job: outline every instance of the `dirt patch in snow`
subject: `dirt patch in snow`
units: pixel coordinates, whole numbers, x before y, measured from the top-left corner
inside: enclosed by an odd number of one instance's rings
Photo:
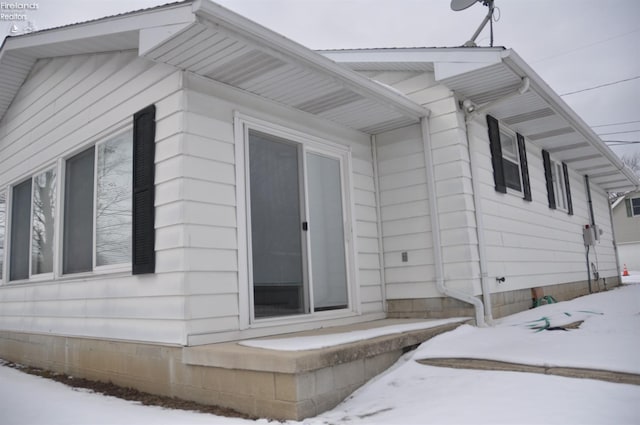
[[[112,383],[108,383],[80,378],[14,363],[0,360],[0,365],[13,368],[29,374],[53,380],[74,388],[80,388],[89,390],[93,392],[115,397],[130,401],[138,402],[143,405],[153,406],[157,406],[169,409],[176,409],[193,411],[221,416],[242,418],[247,419],[256,419],[256,418],[236,411],[232,409],[218,406],[206,405],[173,397],[161,396],[144,392],[131,388],[118,386]]]

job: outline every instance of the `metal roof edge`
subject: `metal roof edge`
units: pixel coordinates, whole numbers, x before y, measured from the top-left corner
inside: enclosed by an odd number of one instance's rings
[[[635,190],[640,190],[640,178],[634,174],[610,148],[606,146],[596,133],[592,129],[542,78],[512,49],[507,49],[502,54],[504,63],[511,69],[522,77],[529,77],[532,88],[560,115],[570,123],[585,139],[588,143],[611,162],[636,188]]]
[[[280,53],[317,71],[321,71],[330,75],[354,91],[381,102],[388,103],[403,114],[417,119],[429,115],[430,111],[426,108],[414,102],[407,97],[393,91],[324,56],[265,27],[215,3],[204,0],[194,0],[192,10],[195,15],[216,25],[220,25],[237,34],[258,43],[262,47]]]

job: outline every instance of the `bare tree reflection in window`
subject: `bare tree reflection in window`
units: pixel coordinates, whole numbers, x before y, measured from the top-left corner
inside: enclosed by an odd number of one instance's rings
[[[32,274],[49,273],[53,271],[53,250],[56,190],[56,175],[55,170],[49,170],[33,178],[33,210],[32,233],[32,245],[31,249],[32,255]]]
[[[129,132],[99,145],[97,157],[96,232],[96,265],[98,266],[127,263],[131,261],[131,219],[132,167],[132,134]]]

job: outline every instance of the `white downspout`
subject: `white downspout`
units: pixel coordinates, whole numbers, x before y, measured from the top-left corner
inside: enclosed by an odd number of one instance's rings
[[[444,280],[444,272],[439,220],[434,168],[433,158],[431,152],[431,144],[429,128],[428,116],[420,118],[427,182],[427,187],[428,201],[430,213],[431,229],[434,257],[436,285],[438,290],[444,295],[473,305],[475,310],[476,322],[477,326],[482,327],[487,327],[486,323],[484,319],[484,305],[480,299],[460,291],[446,287]]]
[[[476,159],[471,147],[469,127],[469,123],[465,115],[465,136],[467,140],[467,144],[469,156],[475,215],[478,244],[479,261],[481,277],[481,287],[485,309],[485,320],[489,323],[493,322],[492,311],[491,294],[488,282],[488,268],[487,264],[486,247],[484,228],[482,204],[480,193],[480,185],[478,177],[480,173]]]
[[[377,152],[377,141],[375,135],[370,135],[373,165],[373,170],[374,190],[376,209],[376,214],[377,218],[376,222],[378,238],[378,249],[380,280],[382,295],[383,308],[385,312],[387,312],[386,281],[385,277],[384,256],[384,250],[382,232],[381,202],[379,174]]]

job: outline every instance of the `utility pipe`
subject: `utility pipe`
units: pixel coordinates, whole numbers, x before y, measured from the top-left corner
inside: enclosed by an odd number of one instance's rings
[[[428,119],[428,116],[424,116],[420,120],[426,172],[428,201],[430,213],[431,231],[434,256],[436,285],[438,290],[444,295],[473,305],[475,310],[476,324],[480,327],[487,327],[484,317],[484,306],[482,301],[478,298],[460,291],[446,287],[444,279],[444,272],[439,219],[434,167],[433,158],[431,152],[431,144]]]
[[[465,134],[469,156],[475,216],[478,245],[479,261],[481,280],[481,287],[483,298],[485,311],[484,312],[485,320],[489,323],[493,322],[492,311],[491,294],[488,282],[488,269],[486,251],[486,244],[484,228],[482,203],[480,193],[481,190],[479,180],[480,171],[476,157],[472,151],[468,117],[465,115]]]

